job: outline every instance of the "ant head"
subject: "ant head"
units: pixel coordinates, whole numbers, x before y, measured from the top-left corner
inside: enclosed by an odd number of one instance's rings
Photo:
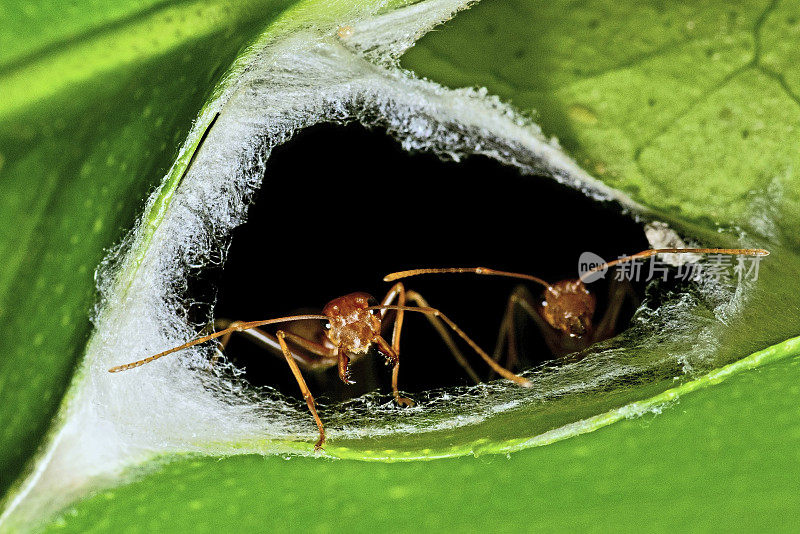
[[[377,304],[376,300],[370,295],[362,292],[356,292],[337,298],[329,302],[323,309],[323,314],[328,317],[329,325],[326,335],[333,344],[350,353],[362,354],[368,351],[376,337],[380,335],[381,325],[381,315],[379,311],[367,309]]]
[[[545,299],[542,303],[542,314],[545,319],[552,327],[565,333],[572,337],[581,337],[591,333],[593,327],[592,320],[596,305],[596,297],[590,293],[582,281],[578,280],[564,280],[550,286],[544,293]]]

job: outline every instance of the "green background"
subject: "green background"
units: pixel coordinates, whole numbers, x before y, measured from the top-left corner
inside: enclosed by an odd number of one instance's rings
[[[247,531],[362,532],[436,530],[457,531],[499,531],[584,529],[715,530],[790,530],[800,517],[796,493],[800,454],[799,359],[790,359],[737,376],[721,384],[691,394],[656,416],[648,415],[558,443],[513,454],[391,464],[315,459],[247,456],[214,461],[182,460],[139,482],[94,496],[54,524],[50,531],[100,532],[121,528],[124,532],[173,531],[214,531],[221,528],[240,528]]]
[[[792,2],[550,2],[486,0],[426,37],[402,59],[402,66],[448,86],[485,86],[531,116],[590,172],[680,228],[713,240],[718,228],[735,226],[773,253],[743,315],[723,333],[720,361],[731,361],[798,334],[800,321],[797,291],[800,203],[798,168],[800,6]],[[309,2],[303,10],[287,11],[290,2],[81,2],[53,4],[43,1],[0,5],[0,292],[0,347],[0,489],[12,483],[46,432],[90,332],[95,267],[133,223],[148,193],[171,166],[194,118],[231,62],[274,20],[333,19],[338,6]],[[639,526],[708,529],[788,526],[797,515],[798,365],[787,348],[779,360],[681,398],[658,415],[647,415],[558,443],[511,454],[389,464],[351,460],[270,457],[180,458],[128,485],[89,497],[50,526],[59,531],[109,530],[113,528],[211,531],[223,526],[253,530],[332,529],[486,528]],[[443,449],[462,438],[431,437]]]

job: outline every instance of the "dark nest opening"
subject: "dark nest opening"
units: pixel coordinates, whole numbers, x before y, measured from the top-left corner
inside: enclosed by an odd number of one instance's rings
[[[234,232],[224,268],[207,271],[191,285],[198,302],[216,298],[215,317],[251,321],[300,313],[318,313],[329,300],[358,290],[381,299],[391,285],[381,280],[389,272],[417,267],[482,266],[533,274],[551,282],[577,277],[578,257],[587,250],[609,259],[648,248],[642,227],[615,204],[596,201],[547,177],[524,175],[485,156],[471,156],[459,162],[445,161],[430,153],[408,153],[386,132],[357,125],[322,124],[305,130],[274,150],[268,162],[263,185],[249,212],[248,222]],[[406,279],[406,287],[414,289],[447,314],[491,354],[509,296],[517,281],[464,274]],[[472,383],[423,316],[408,313],[403,331],[399,389],[409,393]],[[340,401],[380,389],[390,399],[391,370],[377,353],[353,364],[354,386],[340,383],[335,368],[322,373],[303,373],[317,399]],[[244,370],[243,378],[255,386],[270,386],[292,397],[300,396],[298,387],[281,355],[269,352],[236,335],[225,352],[234,365]],[[517,334],[523,369],[554,359],[538,329],[529,321],[520,321]],[[480,358],[465,345],[461,348],[477,372],[487,380],[491,374]],[[598,316],[605,309],[608,289],[605,281],[590,285],[598,297]],[[635,308],[629,303],[623,311],[617,331],[624,329]],[[531,283],[528,287],[537,297],[542,289]],[[642,285],[634,288],[642,296]]]

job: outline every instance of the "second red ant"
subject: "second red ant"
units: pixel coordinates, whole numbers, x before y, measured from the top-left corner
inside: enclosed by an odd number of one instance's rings
[[[414,269],[392,273],[384,277],[384,281],[389,282],[404,278],[426,274],[457,274],[462,273],[506,277],[535,282],[545,288],[539,300],[524,286],[516,287],[509,298],[501,325],[493,358],[499,361],[504,344],[508,348],[506,366],[512,369],[518,360],[514,334],[516,329],[514,322],[515,310],[520,309],[535,322],[552,354],[558,357],[585,349],[597,342],[610,338],[614,333],[624,299],[628,297],[631,288],[612,284],[607,308],[601,319],[595,323],[596,297],[586,286],[585,280],[593,273],[605,270],[616,265],[661,254],[709,254],[766,256],[770,253],[763,249],[694,248],[683,249],[666,248],[646,250],[599,265],[589,270],[576,279],[562,280],[552,284],[536,276],[481,267],[435,268]]]

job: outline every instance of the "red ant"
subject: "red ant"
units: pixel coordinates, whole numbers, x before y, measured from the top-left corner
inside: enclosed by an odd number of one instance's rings
[[[478,378],[456,346],[448,331],[447,326],[464,340],[498,374],[524,387],[531,387],[530,381],[511,372],[501,366],[484,351],[451,320],[437,309],[430,307],[420,294],[414,291],[406,291],[402,283],[397,283],[389,291],[379,305],[368,293],[356,292],[334,299],[324,307],[321,315],[298,315],[250,322],[230,321],[217,322],[228,326],[223,329],[138,361],[113,367],[108,371],[114,373],[138,367],[180,350],[221,337],[220,343],[224,349],[234,332],[244,332],[254,340],[272,349],[280,350],[299,385],[304,398],[319,430],[319,437],[314,450],[320,450],[326,438],[323,424],[317,412],[314,399],[305,382],[300,367],[308,371],[318,371],[337,366],[340,379],[350,385],[349,363],[367,354],[374,345],[385,358],[387,365],[392,365],[392,388],[395,401],[401,405],[413,405],[413,401],[399,395],[398,384],[400,337],[405,312],[418,312],[426,315],[454,356],[474,379]],[[257,328],[266,325],[311,320],[322,321],[313,332],[296,333],[289,327],[279,330],[273,335]],[[384,319],[389,309],[395,311],[391,346],[381,335]],[[415,302],[419,306],[406,306],[407,301]],[[290,343],[298,348],[290,348]]]
[[[508,277],[536,282],[545,288],[541,298],[536,300],[525,286],[517,286],[510,296],[498,336],[494,359],[499,361],[504,342],[508,347],[507,368],[512,368],[517,361],[515,342],[514,313],[518,305],[536,323],[553,355],[561,356],[582,350],[597,342],[612,337],[627,290],[620,286],[610,288],[609,304],[603,316],[595,327],[593,321],[596,305],[596,296],[589,291],[584,282],[593,273],[605,270],[615,265],[660,254],[711,253],[730,255],[766,256],[770,253],[762,249],[734,249],[700,248],[684,249],[666,248],[662,249],[650,249],[593,267],[576,279],[561,280],[553,285],[535,276],[480,267],[460,268],[431,268],[415,269],[392,273],[383,278],[388,282],[417,275],[463,273]]]

